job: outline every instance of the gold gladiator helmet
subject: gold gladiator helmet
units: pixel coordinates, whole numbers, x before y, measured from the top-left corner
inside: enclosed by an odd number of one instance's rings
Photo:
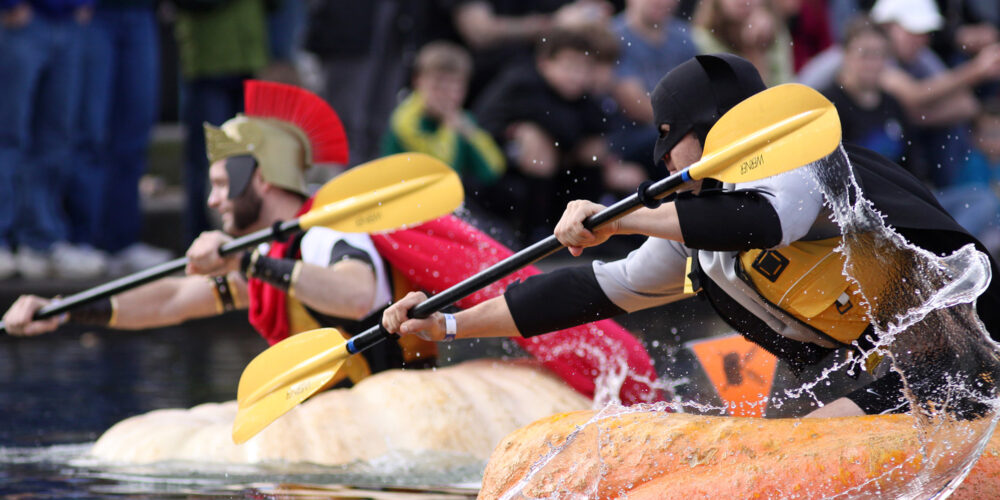
[[[304,174],[315,163],[329,163],[346,164],[348,160],[348,147],[346,135],[339,117],[325,101],[311,92],[291,85],[247,79],[244,86],[245,98],[245,111],[217,127],[204,123],[208,161],[213,162],[235,156],[248,155],[253,157],[264,180],[289,191],[308,196]]]

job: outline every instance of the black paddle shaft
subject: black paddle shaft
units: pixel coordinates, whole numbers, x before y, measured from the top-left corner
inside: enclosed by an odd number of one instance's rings
[[[425,318],[436,312],[488,285],[563,248],[554,234],[514,254],[417,305],[408,312],[410,318]],[[644,204],[642,199],[658,201],[674,192],[691,180],[686,169],[652,184],[644,184],[633,194],[589,217],[583,223],[584,227],[591,230],[620,218],[640,208]],[[388,332],[379,324],[348,340],[347,350],[352,354],[365,350],[395,335]]]
[[[39,309],[33,316],[36,320],[49,318],[85,305],[173,274],[184,269],[188,262],[187,257],[182,257],[77,293],[55,301]],[[279,239],[300,229],[299,219],[288,221],[278,222],[268,228],[235,239],[219,247],[219,254],[223,256],[275,239]],[[6,332],[4,325],[0,321],[0,332]]]

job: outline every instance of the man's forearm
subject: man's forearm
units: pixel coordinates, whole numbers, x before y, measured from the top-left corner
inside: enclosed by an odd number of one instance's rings
[[[457,325],[457,338],[504,337],[517,337],[521,336],[516,326],[503,296],[499,296],[481,303],[471,308],[455,314]]]
[[[472,2],[458,7],[454,16],[454,21],[458,31],[469,46],[475,49],[487,49],[505,41],[518,40],[532,40],[551,25],[548,15],[538,14],[514,17],[500,16],[495,13],[488,2]]]
[[[618,234],[636,234],[683,242],[683,238],[675,204],[671,202],[663,204],[655,209],[641,208],[620,219]]]
[[[933,77],[917,80],[899,70],[887,70],[888,75],[884,82],[884,88],[904,105],[911,115],[918,115],[921,108],[932,105],[936,102],[959,93],[968,93],[979,77],[975,67],[970,64],[966,63],[951,71]]]
[[[644,88],[640,80],[636,78],[629,78],[616,86],[614,90],[614,95],[616,99],[620,104],[625,115],[644,124],[648,124],[653,122],[653,115],[649,97]]]
[[[910,116],[911,121],[921,126],[944,126],[959,123],[973,118],[979,110],[979,103],[970,92],[962,92],[922,107],[919,111],[919,116]]]
[[[207,278],[198,276],[164,278],[130,291],[119,294],[114,297],[116,307],[113,328],[131,330],[173,325],[195,318],[212,316],[220,312],[214,296],[213,285]]]
[[[296,265],[300,268],[293,277],[290,292],[295,298],[315,311],[332,316],[357,320],[366,316],[373,310],[376,293],[376,275],[370,264],[356,259],[345,259],[328,268],[300,262]]]

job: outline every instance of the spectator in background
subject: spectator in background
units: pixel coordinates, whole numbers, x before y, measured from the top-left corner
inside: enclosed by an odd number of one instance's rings
[[[72,149],[75,139],[76,121],[81,95],[79,88],[83,69],[80,49],[85,28],[93,14],[93,0],[0,0],[0,93],[4,102],[0,107],[0,278],[8,278],[19,272],[23,278],[38,279],[51,275],[76,278],[97,276],[104,271],[104,261],[68,244],[68,228],[60,197],[74,166]]]
[[[475,100],[481,91],[502,73],[509,65],[532,64],[535,42],[555,27],[570,27],[606,21],[614,10],[611,4],[602,0],[457,0],[451,11],[455,27],[462,41],[472,52],[475,67],[470,87],[470,99]]]
[[[652,124],[652,110],[649,95],[662,76],[679,64],[695,56],[696,49],[690,33],[692,27],[686,22],[673,17],[679,0],[627,0],[624,11],[612,20],[611,28],[619,40],[619,56],[615,71],[616,80],[610,93],[615,99],[619,112],[612,113],[609,146],[612,151],[626,160],[644,165],[649,176],[660,176],[663,171],[657,172],[649,154],[658,134]]]
[[[792,81],[792,53],[790,36],[783,22],[777,15],[768,0],[705,0],[699,4],[695,12],[693,38],[700,53],[733,53],[750,61],[758,70],[766,85],[771,86]]]
[[[489,133],[479,127],[468,112],[462,109],[472,68],[471,58],[464,48],[449,42],[440,41],[426,44],[417,55],[413,78],[413,91],[392,113],[387,130],[382,142],[382,155],[411,151],[422,152],[440,159],[459,173],[468,192],[472,193],[483,187],[491,185],[504,174],[506,166],[503,154]]]
[[[937,5],[944,18],[942,29],[934,33],[931,40],[931,48],[950,65],[958,64],[973,56],[986,47],[999,41],[998,25],[1000,25],[1000,4],[994,0],[937,0]]]
[[[994,44],[983,48],[973,59],[954,68],[948,68],[928,46],[929,34],[942,26],[942,18],[932,0],[878,0],[872,8],[871,19],[882,26],[889,36],[894,57],[893,63],[884,71],[881,83],[883,89],[901,103],[913,127],[911,141],[915,147],[910,156],[924,159],[936,185],[941,186],[949,183],[952,172],[948,167],[964,158],[968,140],[967,123],[977,112],[978,102],[973,92],[973,86],[1000,77],[1000,45]],[[819,88],[830,85],[843,57],[842,47],[836,47],[815,58],[799,75],[799,82]]]
[[[790,34],[793,59],[793,71],[798,72],[811,58],[825,50],[833,44],[832,26],[829,14],[830,8],[826,0],[774,0],[775,10],[784,21]]]
[[[948,68],[928,46],[930,33],[942,27],[942,19],[932,0],[878,0],[872,8],[871,16],[874,21],[883,25],[889,34],[898,66],[889,68],[885,73],[882,83],[884,89],[900,101],[915,126],[913,141],[924,149],[913,153],[925,155],[930,165],[936,184],[942,186],[948,184],[953,173],[951,167],[965,157],[968,146],[968,121],[978,112],[978,103],[973,92],[973,86],[1000,77],[1000,45],[995,44],[985,47],[971,60],[952,69]]]
[[[491,216],[481,207],[509,203],[494,186],[506,170],[505,157],[490,134],[478,126],[470,114],[462,108],[472,70],[472,61],[467,51],[459,45],[445,41],[434,41],[422,47],[417,56],[413,72],[412,91],[392,113],[382,143],[382,154],[386,155],[408,151],[417,151],[439,158],[458,172],[462,180],[466,194],[465,206],[471,215],[473,225],[508,243],[517,243],[504,221]]]
[[[925,171],[913,168],[918,159],[907,156],[907,134],[909,126],[903,109],[897,100],[881,89],[881,78],[891,57],[890,43],[886,33],[864,15],[851,21],[847,26],[845,33],[843,60],[835,82],[821,91],[837,107],[843,131],[843,142],[858,145],[872,150],[906,167],[926,181]]]
[[[425,3],[401,0],[326,0],[313,3],[309,19],[305,47],[319,58],[324,83],[319,94],[338,111],[350,143],[350,164],[355,165],[371,160],[379,154],[379,141],[389,117],[398,102],[397,95],[405,85],[407,73],[413,55],[419,47],[419,37],[413,33],[411,10],[425,7]]]
[[[833,38],[836,41],[842,41],[846,30],[846,24],[856,17],[861,14],[866,14],[870,9],[872,0],[862,0],[866,5],[863,9],[861,5],[858,5],[862,2],[858,0],[828,0],[828,10]]]
[[[588,96],[595,74],[595,58],[591,55],[594,45],[585,32],[579,30],[557,29],[545,35],[538,45],[535,64],[511,67],[484,91],[473,108],[475,116],[503,147],[507,160],[507,203],[499,208],[500,215],[513,219],[526,242],[533,242],[544,234],[549,234],[562,206],[570,198],[598,199],[604,191],[604,179],[620,175],[627,167],[608,155],[603,135],[606,130],[604,116],[596,101]],[[504,213],[511,206],[514,213]]]
[[[439,158],[457,171],[462,179],[466,194],[464,205],[471,223],[481,230],[510,246],[520,246],[519,241],[505,219],[486,209],[509,205],[502,178],[506,170],[506,161],[502,152],[490,134],[476,124],[472,115],[462,108],[472,70],[472,62],[468,51],[453,42],[437,41],[426,44],[420,49],[414,65],[411,94],[400,103],[390,117],[388,126],[382,141],[382,155],[410,151],[417,151]]]
[[[271,0],[267,2],[269,8],[267,18],[267,26],[269,46],[269,65],[259,74],[260,79],[275,81],[301,87],[301,79],[295,65],[296,54],[302,46],[306,22],[306,11],[305,0]]]
[[[883,86],[903,103],[911,117],[918,118],[921,125],[946,125],[960,123],[974,116],[978,107],[970,88],[982,81],[1000,76],[1000,47],[994,46],[983,49],[980,57],[968,64],[962,65],[951,70],[928,48],[930,33],[942,27],[943,19],[931,0],[879,0],[872,9],[871,16],[874,21],[883,25],[889,35],[899,67],[891,69],[886,73]]]
[[[83,99],[81,105],[80,138],[75,167],[71,170],[72,182],[64,194],[68,210],[71,241],[85,248],[95,247],[112,254],[108,268],[114,273],[127,273],[154,266],[171,258],[170,252],[139,242],[142,223],[139,182],[146,171],[150,137],[159,109],[159,42],[154,0],[99,0],[83,46],[85,68],[81,80]]]
[[[590,53],[593,73],[588,90],[587,99],[595,101],[602,112],[605,123],[605,140],[599,143],[602,149],[595,153],[601,157],[606,202],[613,203],[621,195],[631,194],[641,182],[649,178],[662,176],[662,171],[657,171],[647,151],[644,155],[633,150],[631,159],[622,154],[622,144],[617,144],[612,149],[613,125],[616,119],[624,119],[620,116],[618,103],[613,96],[619,82],[616,71],[620,64],[621,47],[620,38],[611,28],[609,23],[600,22],[579,25],[572,29],[586,34],[592,47]]]
[[[185,130],[185,172],[184,179],[186,194],[185,230],[188,241],[193,241],[200,233],[209,229],[206,205],[208,192],[206,183],[208,167],[204,138],[203,122],[218,126],[241,110],[243,105],[243,81],[265,67],[268,61],[268,45],[264,0],[175,0],[178,10],[175,28],[182,72],[181,115]]]
[[[987,45],[970,61],[950,70],[928,46],[929,34],[942,26],[943,19],[931,0],[878,0],[872,10],[871,19],[882,26],[889,36],[894,59],[883,80],[883,87],[900,101],[916,125],[943,125],[959,123],[974,116],[978,105],[971,90],[973,86],[1000,76],[1000,44]],[[843,57],[842,47],[834,46],[815,58],[798,75],[798,82],[817,88],[823,88],[832,84]]]
[[[981,240],[994,255],[1000,252],[1000,189],[1000,101],[994,98],[985,103],[974,122],[972,147],[967,160],[958,169],[954,184],[944,189],[938,196],[943,207],[967,230]]]

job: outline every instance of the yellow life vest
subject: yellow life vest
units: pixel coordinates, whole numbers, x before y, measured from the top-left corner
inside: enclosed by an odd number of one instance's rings
[[[843,275],[844,255],[833,250],[840,244],[840,237],[813,241],[800,241],[776,250],[763,250],[757,249],[741,252],[739,258],[742,271],[763,298],[804,323],[847,345],[860,337],[870,323],[865,308],[860,305],[862,297],[856,284]]]
[[[286,299],[287,313],[289,321],[289,330],[292,335],[303,332],[320,328],[322,327],[309,313],[301,302],[290,295],[292,294],[286,294]],[[356,384],[366,377],[371,374],[371,369],[366,359],[361,355],[349,356],[340,370],[345,370],[352,384]],[[351,337],[342,330],[337,329],[345,339]]]

